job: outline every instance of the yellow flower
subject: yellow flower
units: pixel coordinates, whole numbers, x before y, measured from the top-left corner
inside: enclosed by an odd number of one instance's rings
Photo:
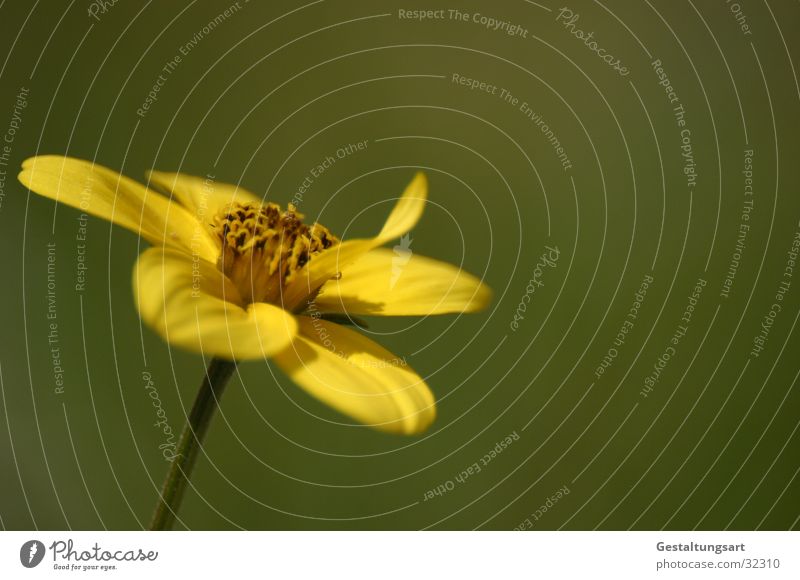
[[[284,211],[239,187],[177,173],[150,172],[149,182],[171,196],[164,196],[135,181],[91,162],[58,156],[40,156],[25,160],[19,178],[30,190],[122,226],[142,236],[153,245],[139,256],[134,272],[134,292],[141,317],[169,343],[210,356],[239,360],[272,358],[298,385],[335,409],[363,423],[387,431],[414,435],[429,427],[435,416],[435,399],[424,381],[402,360],[361,334],[330,321],[326,315],[424,315],[475,311],[489,304],[491,291],[475,277],[451,265],[407,252],[398,254],[380,246],[407,233],[420,220],[427,194],[427,179],[419,172],[400,197],[380,232],[374,238],[340,241],[320,224],[305,225],[293,205]]]

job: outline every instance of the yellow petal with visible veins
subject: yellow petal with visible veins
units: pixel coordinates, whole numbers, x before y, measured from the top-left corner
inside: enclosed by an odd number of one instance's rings
[[[134,273],[134,292],[141,317],[169,343],[210,356],[224,357],[231,360],[262,359],[286,348],[291,342],[297,331],[297,322],[291,314],[276,306],[264,303],[254,303],[245,307],[234,284],[212,265],[202,260],[196,260],[182,252],[165,248],[151,248],[139,256]]]
[[[375,238],[349,240],[328,249],[312,257],[304,269],[297,272],[293,280],[286,286],[283,297],[283,303],[287,309],[294,311],[303,309],[303,302],[306,297],[311,296],[320,286],[371,250],[410,231],[416,224],[422,215],[427,197],[427,179],[424,173],[418,172],[412,181],[406,188],[392,210],[379,234]]]
[[[341,279],[327,281],[314,303],[321,312],[338,312],[359,315],[414,315],[423,316],[435,314],[473,312],[486,307],[491,299],[491,290],[476,277],[453,265],[415,254],[396,253],[389,249],[379,248],[369,252],[341,271]]]
[[[205,227],[198,223],[192,214],[178,204],[173,204],[163,196],[135,181],[109,169],[91,162],[67,157],[47,155],[29,158],[23,162],[19,180],[33,192],[122,226],[140,235],[152,244],[174,246],[212,262],[216,261],[219,249]]]
[[[262,203],[261,198],[241,187],[195,176],[179,173],[171,173],[155,171],[150,171],[147,175],[149,181],[167,193],[171,193],[185,207],[197,216],[203,223],[208,223],[219,212],[221,208],[232,203]]]
[[[433,422],[436,412],[434,397],[425,382],[401,359],[359,333],[326,321],[298,316],[299,332],[292,345],[273,357],[277,364],[301,387],[328,405],[362,423],[384,431],[409,435],[421,433]]]

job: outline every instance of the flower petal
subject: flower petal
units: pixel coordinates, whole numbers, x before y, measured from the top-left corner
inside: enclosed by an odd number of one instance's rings
[[[281,299],[285,308],[293,312],[301,311],[307,308],[305,302],[309,296],[313,296],[318,288],[348,265],[352,263],[370,250],[373,246],[372,240],[364,240],[358,239],[345,241],[312,257],[307,266],[295,274],[294,278],[285,286]]]
[[[491,290],[476,277],[453,265],[402,250],[378,248],[362,256],[354,263],[342,269],[340,279],[327,281],[314,303],[321,312],[339,312],[357,315],[424,315],[477,311],[487,306],[491,299]]]
[[[19,180],[32,191],[122,226],[138,234],[155,245],[168,245],[180,247],[209,261],[215,261],[219,250],[207,230],[185,209],[139,183],[107,168],[88,161],[66,157],[49,155],[29,158],[23,162]]]
[[[195,176],[179,173],[170,173],[155,171],[150,171],[147,175],[149,181],[166,193],[171,193],[186,208],[203,220],[208,221],[224,206],[235,202],[242,203],[255,203],[260,204],[262,200],[252,193],[241,187]]]
[[[283,298],[283,302],[286,308],[294,311],[302,306],[303,301],[314,293],[323,283],[334,277],[346,267],[371,250],[410,231],[416,224],[422,214],[427,197],[427,179],[424,173],[418,172],[398,200],[379,234],[375,238],[349,240],[328,249],[312,258],[304,269],[298,272],[292,282],[286,286]]]
[[[434,397],[424,381],[402,360],[361,334],[327,321],[298,316],[299,333],[290,347],[274,356],[274,360],[297,384],[325,403],[360,422],[385,431],[410,435],[424,431],[434,420],[436,412]]]
[[[427,197],[428,187],[427,176],[419,171],[404,191],[401,197],[396,204],[376,239],[381,241],[376,246],[400,237],[412,229],[418,222],[423,212]]]
[[[240,295],[233,283],[208,262],[193,258],[179,251],[163,248],[150,248],[139,257],[134,274],[134,291],[141,317],[169,343],[204,354],[238,360],[265,358],[287,347],[297,331],[297,323],[290,313],[270,304],[256,303],[243,307]]]

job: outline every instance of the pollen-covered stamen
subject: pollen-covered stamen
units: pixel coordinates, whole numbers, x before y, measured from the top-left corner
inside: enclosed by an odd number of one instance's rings
[[[222,210],[214,219],[213,226],[221,244],[221,252],[217,267],[235,283],[245,302],[263,302],[280,303],[281,289],[316,254],[336,244],[339,240],[320,224],[305,225],[302,216],[291,203],[285,212],[277,204],[233,203]]]

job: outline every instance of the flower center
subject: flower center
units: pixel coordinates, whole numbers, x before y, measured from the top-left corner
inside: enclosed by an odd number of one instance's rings
[[[265,302],[280,304],[282,289],[314,255],[340,242],[325,226],[315,223],[309,226],[303,223],[303,217],[291,203],[285,212],[275,203],[232,203],[215,216],[212,224],[221,244],[221,251],[217,266],[235,284],[246,303]]]

